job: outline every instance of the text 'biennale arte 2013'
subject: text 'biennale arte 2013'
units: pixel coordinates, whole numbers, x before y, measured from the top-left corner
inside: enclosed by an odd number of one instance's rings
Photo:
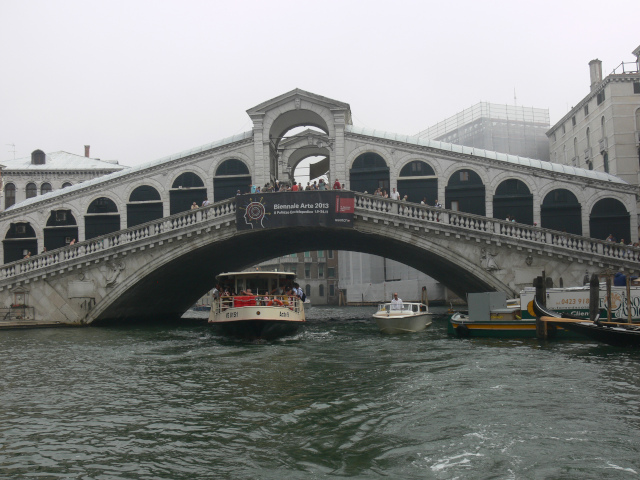
[[[236,221],[238,230],[261,229],[294,226],[313,226],[349,228],[353,226],[355,199],[353,192],[327,191],[318,191],[308,192],[261,193],[240,195],[236,196]]]

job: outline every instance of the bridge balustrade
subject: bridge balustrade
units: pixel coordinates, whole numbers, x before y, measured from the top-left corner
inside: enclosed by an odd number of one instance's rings
[[[442,208],[403,202],[355,192],[356,213],[362,214],[368,211],[372,212],[397,216],[432,225],[447,225],[455,227],[461,231],[483,232],[494,236],[521,240],[535,244],[544,244],[565,250],[569,256],[572,252],[586,253],[629,262],[640,262],[640,249],[619,244],[502,220],[490,218]],[[20,275],[85,257],[93,256],[109,249],[150,239],[171,231],[177,231],[193,225],[205,223],[219,217],[236,213],[235,197],[211,205],[184,212],[82,242],[4,265],[0,267],[0,280],[13,278]]]
[[[43,268],[55,265],[61,265],[68,261],[89,256],[123,245],[159,236],[163,233],[178,230],[226,215],[235,213],[235,197],[209,206],[183,212],[117,232],[94,238],[58,249],[4,265],[0,269],[0,279],[8,279]]]
[[[356,207],[374,212],[394,214],[423,222],[454,226],[464,230],[485,232],[490,234],[544,244],[583,253],[589,253],[634,262],[640,262],[640,249],[615,243],[605,241],[513,222],[485,217],[458,211],[447,210],[443,208],[403,202],[399,200],[386,199],[372,195],[356,193]]]

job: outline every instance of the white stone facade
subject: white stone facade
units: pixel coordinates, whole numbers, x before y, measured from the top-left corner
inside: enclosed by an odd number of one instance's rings
[[[590,61],[591,77],[591,91],[581,100],[559,121],[547,133],[550,144],[551,162],[613,174],[633,185],[640,185],[640,70],[638,62],[640,47],[633,52],[636,56],[636,63],[625,63],[603,79],[601,62],[597,60]]]
[[[45,154],[37,150],[29,157],[5,161],[2,169],[3,189],[3,196],[1,206],[3,210],[7,207],[7,189],[14,188],[13,202],[9,199],[10,206],[16,203],[20,203],[28,198],[28,185],[36,195],[41,195],[49,188],[53,191],[59,190],[64,187],[79,184],[97,177],[126,169],[115,161],[103,161],[99,159],[88,157],[89,151],[88,146],[84,146],[87,156],[82,156],[60,151]],[[40,158],[41,163],[33,163],[38,161],[38,152],[41,153]]]

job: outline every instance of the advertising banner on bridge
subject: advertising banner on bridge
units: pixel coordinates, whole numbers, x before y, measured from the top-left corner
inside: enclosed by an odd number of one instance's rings
[[[246,194],[236,196],[236,221],[238,230],[244,230],[274,228],[293,226],[317,226],[347,228],[353,227],[355,200],[354,193],[337,190],[322,191],[285,192],[269,193]]]

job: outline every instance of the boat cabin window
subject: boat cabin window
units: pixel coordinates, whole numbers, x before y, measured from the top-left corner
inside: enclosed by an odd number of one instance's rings
[[[253,291],[251,293],[263,295],[269,293],[269,279],[265,278],[247,278],[246,281],[245,288],[243,289],[249,288]]]

